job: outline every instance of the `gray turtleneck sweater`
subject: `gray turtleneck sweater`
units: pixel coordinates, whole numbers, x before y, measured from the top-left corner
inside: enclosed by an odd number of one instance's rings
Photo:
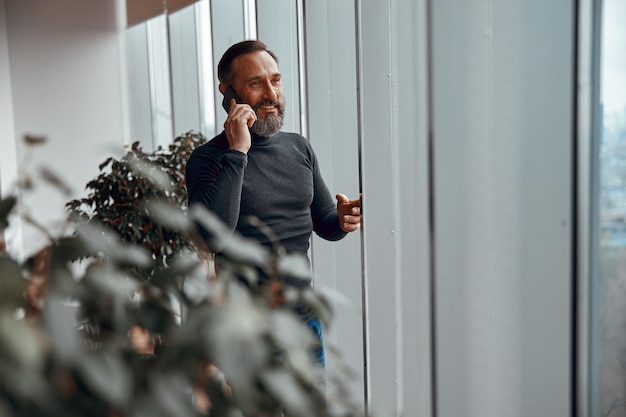
[[[188,161],[186,168],[186,183],[190,205],[200,202],[219,216],[231,230],[236,230],[243,235],[254,239],[267,246],[272,244],[257,228],[245,222],[247,216],[256,216],[274,232],[287,251],[304,253],[308,250],[310,236],[313,230],[321,237],[328,240],[339,240],[347,234],[340,228],[335,202],[321,176],[316,157],[310,144],[303,136],[293,133],[280,132],[269,137],[252,136],[252,146],[247,154],[229,149],[226,136],[223,132],[194,151]]]

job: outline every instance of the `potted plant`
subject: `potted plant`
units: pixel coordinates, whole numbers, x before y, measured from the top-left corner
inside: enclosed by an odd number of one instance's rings
[[[343,367],[326,378],[337,402],[330,406],[316,387],[320,373],[299,343],[305,335],[302,325],[289,309],[270,308],[271,295],[266,288],[240,286],[241,277],[250,278],[258,268],[274,271],[274,278],[280,280],[282,275],[302,273],[301,265],[278,249],[274,253],[227,231],[215,217],[198,206],[187,210],[179,192],[170,186],[183,176],[184,157],[161,154],[143,155],[136,144],[122,161],[107,160],[100,167],[110,169],[87,186],[93,193],[85,199],[69,202],[77,226],[71,235],[51,236],[54,242],[30,260],[20,263],[5,253],[0,253],[0,416],[94,416],[111,417],[142,416],[238,416],[285,411],[292,417],[362,416],[361,408],[343,396],[351,379]],[[195,244],[198,222],[220,241],[226,261],[217,280],[208,280]],[[167,341],[159,355],[147,355],[138,351],[128,334],[135,325],[161,335]],[[0,201],[0,233],[8,226],[18,198],[10,197]],[[144,231],[168,238],[169,249],[163,252],[150,240],[135,234]],[[301,297],[322,310],[327,303],[317,294],[295,292],[286,297]],[[173,146],[186,152],[203,138],[178,138]],[[187,311],[181,322],[170,301],[174,298]],[[152,170],[166,170],[167,166],[177,171],[164,178]],[[139,204],[133,200],[150,195],[150,204]],[[123,223],[129,219],[141,226],[137,228]],[[125,198],[115,198],[115,189]]]

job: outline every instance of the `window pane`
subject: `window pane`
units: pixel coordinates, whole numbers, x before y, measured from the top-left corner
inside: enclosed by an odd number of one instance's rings
[[[172,89],[173,115],[174,134],[177,136],[190,130],[201,131],[201,113],[199,96],[200,92],[199,79],[199,71],[196,18],[196,8],[192,5],[168,16],[170,33],[169,46]]]
[[[173,141],[172,101],[170,83],[170,75],[167,18],[164,14],[147,22],[148,34],[149,66],[151,79],[151,90],[153,115],[154,137],[155,148],[160,145],[166,147]]]
[[[626,2],[619,0],[605,0],[603,4],[601,38],[601,80],[600,97],[601,133],[599,149],[599,278],[597,289],[597,303],[595,323],[598,327],[595,332],[598,338],[596,363],[597,387],[593,387],[597,397],[594,402],[598,408],[594,414],[603,417],[615,417],[626,416],[626,52],[626,27],[623,23],[626,19]]]
[[[200,97],[199,95],[201,119],[201,132],[206,136],[210,138],[216,134],[216,130],[214,97],[215,93],[214,88],[214,68],[212,44],[211,34],[212,30],[211,25],[210,5],[208,0],[198,2],[196,7],[197,45],[199,81]]]

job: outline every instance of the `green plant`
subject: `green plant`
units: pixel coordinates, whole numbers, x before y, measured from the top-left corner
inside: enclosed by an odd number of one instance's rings
[[[273,253],[254,243],[227,232],[216,217],[199,207],[187,210],[158,183],[154,184],[154,200],[136,210],[146,210],[146,221],[153,229],[165,228],[186,243],[184,251],[174,247],[166,262],[139,241],[127,240],[113,229],[117,223],[104,221],[105,217],[77,216],[76,232],[69,236],[51,236],[53,243],[28,261],[18,262],[6,253],[0,253],[0,415],[10,417],[100,416],[104,417],[195,416],[233,417],[285,409],[291,417],[358,416],[360,408],[344,396],[350,377],[341,367],[327,375],[328,387],[339,401],[330,407],[315,387],[321,375],[300,343],[307,336],[300,322],[289,308],[270,308],[272,294],[266,286],[241,286],[241,279],[253,280],[257,270],[272,271],[271,276],[279,282],[283,276],[304,273],[303,260],[285,255],[278,246]],[[218,278],[208,279],[201,249],[195,249],[196,229],[198,222],[210,231],[223,249],[224,260]],[[136,326],[161,335],[166,341],[158,354],[138,352],[128,335]],[[308,304],[329,320],[328,300],[308,290],[286,291],[287,299]],[[11,214],[17,203],[15,196],[0,201],[0,233],[10,224]],[[119,215],[134,218],[127,206]],[[181,307],[186,313],[182,321],[175,306]],[[149,281],[140,271],[152,271]]]
[[[154,222],[149,211],[150,201],[160,201],[185,209],[187,200],[184,177],[185,164],[192,151],[207,140],[201,134],[191,131],[174,139],[167,149],[160,148],[152,153],[144,153],[138,142],[133,143],[129,151],[119,161],[111,157],[99,165],[100,175],[86,184],[86,188],[89,192],[87,197],[70,201],[66,206],[72,213],[89,222],[94,221],[102,223],[119,235],[123,241],[140,244],[149,250],[158,265],[164,265],[170,257],[180,250],[189,249],[193,246],[187,238],[167,225],[162,225]]]

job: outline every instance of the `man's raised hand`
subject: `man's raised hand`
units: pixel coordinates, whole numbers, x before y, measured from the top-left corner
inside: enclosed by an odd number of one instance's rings
[[[337,204],[337,210],[339,218],[340,226],[345,232],[352,232],[358,230],[361,225],[361,198],[351,200],[346,196],[342,194],[336,194]]]

